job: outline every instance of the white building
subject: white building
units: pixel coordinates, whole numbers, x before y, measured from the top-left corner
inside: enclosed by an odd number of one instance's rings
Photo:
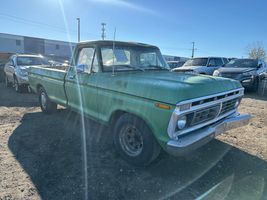
[[[64,41],[52,40],[40,38],[31,37],[15,35],[10,34],[0,33],[0,53],[22,53],[37,54],[41,54],[45,56],[53,58],[56,60],[69,60],[72,54],[72,50],[73,50],[76,44],[77,43],[66,42]]]

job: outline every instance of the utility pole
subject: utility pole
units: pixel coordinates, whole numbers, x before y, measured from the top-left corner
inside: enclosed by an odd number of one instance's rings
[[[102,29],[102,35],[101,33],[102,40],[105,40],[106,34],[106,27],[105,29],[106,23],[101,23],[102,27],[101,31]]]
[[[192,42],[193,45],[192,50],[192,58],[194,58],[194,53],[196,49],[195,48],[195,42]]]
[[[76,18],[78,23],[78,42],[80,42],[80,18]]]

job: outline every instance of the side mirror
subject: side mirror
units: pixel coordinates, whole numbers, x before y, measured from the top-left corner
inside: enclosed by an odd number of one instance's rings
[[[264,65],[262,63],[258,64],[258,68],[257,66],[258,69],[262,67]]]
[[[87,65],[85,64],[81,64],[76,66],[76,70],[77,74],[79,74],[84,73],[86,68],[87,68]]]

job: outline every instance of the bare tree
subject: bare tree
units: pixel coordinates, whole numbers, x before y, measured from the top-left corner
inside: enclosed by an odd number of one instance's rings
[[[248,54],[249,58],[256,59],[265,59],[266,57],[266,52],[264,46],[262,42],[255,42],[251,44],[248,47]]]

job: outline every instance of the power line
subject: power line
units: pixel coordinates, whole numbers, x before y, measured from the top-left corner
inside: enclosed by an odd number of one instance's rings
[[[30,24],[34,26],[37,26],[46,27],[46,29],[48,29],[59,32],[66,33],[71,32],[76,34],[77,32],[77,31],[73,29],[69,29],[68,32],[65,28],[48,24],[41,22],[40,22],[33,20],[28,19],[15,16],[3,13],[0,13],[0,16],[2,16],[6,18],[8,20],[15,22],[17,22],[25,24]],[[87,32],[80,32],[87,35],[89,34],[93,36],[97,36],[96,34]]]

